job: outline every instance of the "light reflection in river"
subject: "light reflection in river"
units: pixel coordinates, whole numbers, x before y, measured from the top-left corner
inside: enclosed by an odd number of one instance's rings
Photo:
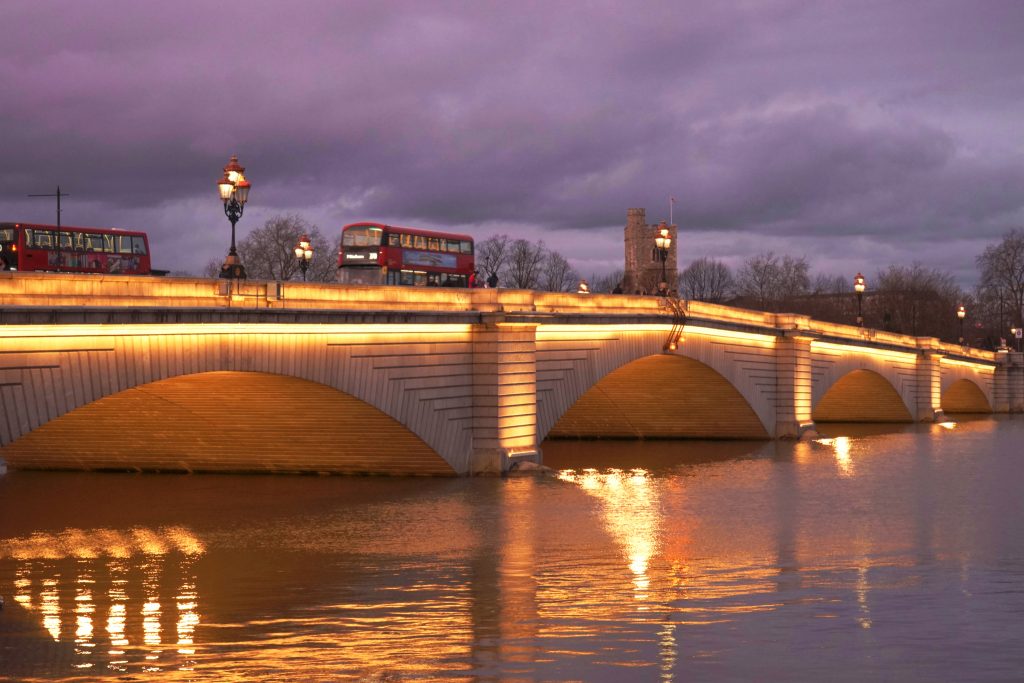
[[[404,678],[500,680],[978,680],[1013,679],[1024,667],[1024,501],[1024,472],[1017,453],[1024,422],[958,420],[955,426],[824,427],[817,442],[693,443],[549,443],[544,458],[558,473],[551,477],[459,480],[287,477],[148,477],[14,472],[0,479],[0,594],[13,595],[0,620],[0,677],[57,679],[106,674],[144,677],[148,671],[164,680],[396,680]],[[75,511],[61,511],[64,499],[77,500]]]

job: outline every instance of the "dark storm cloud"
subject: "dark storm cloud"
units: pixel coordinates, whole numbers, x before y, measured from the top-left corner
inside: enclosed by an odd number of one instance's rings
[[[365,218],[465,229],[482,236],[501,230],[544,240],[572,256],[584,233],[594,246],[616,245],[627,207],[644,206],[652,219],[667,218],[667,196],[678,197],[674,218],[694,237],[690,247],[713,246],[718,257],[737,259],[767,245],[849,270],[865,243],[896,260],[911,260],[934,240],[991,239],[1024,220],[1024,165],[1019,122],[1024,114],[1022,3],[864,2],[648,3],[247,3],[242,10],[191,2],[7,2],[0,6],[0,24],[9,28],[0,57],[0,208],[4,218],[50,220],[52,209],[23,195],[61,185],[72,192],[66,222],[146,227],[167,267],[196,269],[222,251],[226,221],[218,213],[213,184],[229,153],[238,153],[255,185],[242,233],[277,211],[299,211],[331,232],[345,222]],[[609,254],[575,253],[585,265],[617,267],[621,245]],[[961,272],[974,255],[960,253],[950,266]]]

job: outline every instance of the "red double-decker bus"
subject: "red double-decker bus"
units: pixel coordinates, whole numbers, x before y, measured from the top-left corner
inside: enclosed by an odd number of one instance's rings
[[[21,223],[0,223],[0,266],[5,270],[133,274],[151,274],[151,265],[147,235],[142,232],[111,229],[71,227]]]
[[[338,281],[350,284],[375,284],[452,287],[468,287],[474,268],[474,249],[472,236],[392,226],[380,223],[363,222],[348,225],[342,228],[342,237],[338,263]]]

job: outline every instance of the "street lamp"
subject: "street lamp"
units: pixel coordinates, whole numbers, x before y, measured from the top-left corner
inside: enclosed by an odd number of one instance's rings
[[[242,215],[251,185],[244,177],[244,168],[239,165],[237,156],[233,155],[224,169],[223,177],[218,183],[219,194],[224,204],[225,213],[231,223],[232,230],[230,251],[221,268],[220,278],[232,279],[246,279],[245,269],[238,256],[236,248],[235,232],[236,224]]]
[[[667,295],[668,291],[668,285],[666,269],[666,263],[672,240],[670,234],[668,227],[662,223],[654,240],[661,263],[661,281],[658,286],[659,292],[663,295]]]
[[[964,320],[966,316],[966,311],[964,306],[960,305],[957,310],[957,316],[959,324],[959,342],[962,346],[964,343],[964,339],[963,328]]]
[[[859,271],[854,279],[854,288],[857,299],[857,324],[859,327],[863,327],[864,321],[862,310],[862,304],[863,294],[866,288],[866,284],[864,276]]]
[[[313,255],[313,250],[308,235],[304,234],[300,236],[297,246],[294,249],[294,253],[299,262],[299,266],[302,273],[303,281],[306,281],[308,267]]]

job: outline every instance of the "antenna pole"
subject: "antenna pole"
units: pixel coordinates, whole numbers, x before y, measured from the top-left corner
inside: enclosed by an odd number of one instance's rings
[[[62,259],[61,234],[60,230],[61,224],[61,197],[71,196],[61,192],[59,184],[56,189],[56,193],[42,194],[29,194],[28,197],[56,197],[57,203],[57,219],[56,223],[57,231],[57,247],[58,257],[56,266],[58,272],[60,272]]]

